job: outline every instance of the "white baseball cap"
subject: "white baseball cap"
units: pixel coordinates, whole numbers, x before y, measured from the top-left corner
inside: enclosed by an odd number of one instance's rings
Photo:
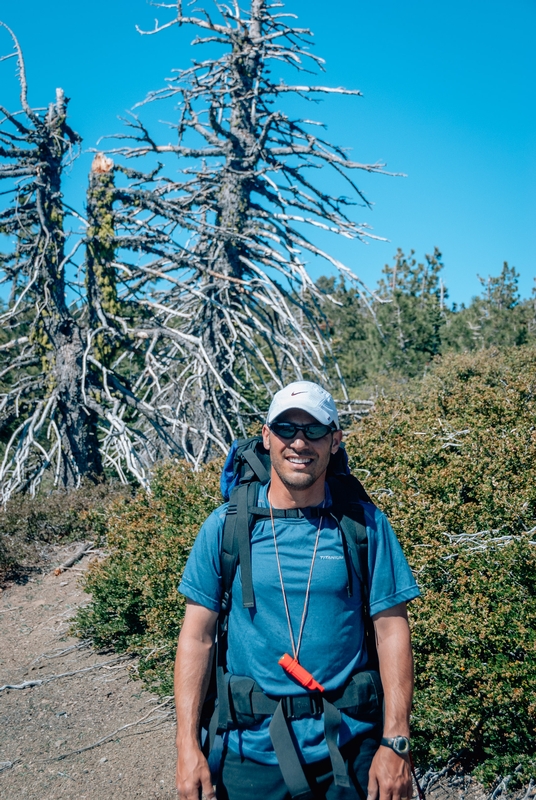
[[[284,412],[291,409],[299,409],[308,413],[323,424],[333,426],[334,431],[339,429],[339,420],[335,403],[330,393],[317,384],[309,381],[296,381],[286,386],[275,394],[268,411],[266,422],[268,426]]]

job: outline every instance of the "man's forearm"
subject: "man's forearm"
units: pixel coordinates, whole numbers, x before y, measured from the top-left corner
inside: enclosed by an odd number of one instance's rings
[[[198,800],[201,792],[209,799],[215,797],[209,768],[206,760],[200,749],[199,734],[199,726],[201,710],[206,694],[209,681],[217,614],[189,600],[178,644],[175,666],[175,698],[177,714],[177,748],[178,752],[176,782],[180,800]]]
[[[409,720],[413,690],[413,662],[405,604],[401,604],[374,616],[376,639],[385,704],[383,733],[384,737],[405,736],[409,737]],[[367,800],[408,800],[412,795],[412,781],[408,758],[399,755],[390,748],[380,746],[373,759],[369,773],[368,794]]]
[[[198,742],[200,716],[209,683],[213,652],[215,622],[218,616],[193,604],[189,604],[179,639],[175,664],[174,688],[177,717],[177,744]]]
[[[210,674],[212,655],[212,643],[208,644],[194,640],[179,639],[175,669],[175,700],[177,715],[177,744],[182,740],[186,739],[190,740],[198,738],[201,709],[206,695]]]
[[[385,711],[384,716],[384,736],[390,737],[398,735],[409,736],[409,722],[413,692],[413,659],[410,638],[410,634],[404,607],[398,606],[375,618],[375,626],[380,670],[384,692]]]

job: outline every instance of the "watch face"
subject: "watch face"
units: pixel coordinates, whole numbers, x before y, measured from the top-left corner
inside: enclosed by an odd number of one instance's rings
[[[408,738],[403,736],[398,736],[393,738],[393,748],[398,754],[403,755],[408,753],[410,749],[410,742]]]

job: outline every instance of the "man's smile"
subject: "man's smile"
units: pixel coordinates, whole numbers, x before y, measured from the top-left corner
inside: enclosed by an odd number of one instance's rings
[[[291,455],[286,457],[287,461],[294,465],[301,466],[306,466],[313,462],[313,457],[307,456],[301,456]]]

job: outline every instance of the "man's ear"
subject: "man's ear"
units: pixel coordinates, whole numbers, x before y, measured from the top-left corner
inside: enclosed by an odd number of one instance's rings
[[[343,437],[343,432],[340,430],[336,430],[333,434],[331,450],[331,453],[334,454],[338,451]]]
[[[269,451],[269,438],[270,430],[266,424],[264,424],[262,430],[262,436],[264,448]]]

